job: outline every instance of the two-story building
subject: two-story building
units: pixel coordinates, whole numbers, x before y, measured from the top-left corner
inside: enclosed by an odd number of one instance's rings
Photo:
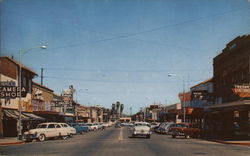
[[[2,110],[1,115],[2,113],[2,118],[0,118],[2,122],[0,129],[2,129],[4,136],[17,136],[18,128],[19,128],[18,124],[19,118],[21,115],[22,123],[22,127],[25,127],[24,122],[34,119],[30,116],[36,117],[32,114],[33,110],[32,99],[32,79],[37,75],[34,71],[12,58],[8,57],[0,57],[0,83],[1,81],[0,90],[1,99],[0,101]],[[21,99],[19,99],[20,95],[19,76],[21,72]],[[23,113],[30,113],[27,115],[22,114],[20,115],[19,114],[20,107]],[[20,70],[19,71],[21,65],[21,71]]]
[[[213,119],[214,123],[211,125],[214,127],[212,130],[215,135],[225,138],[236,138],[241,137],[245,138],[250,137],[250,123],[249,125],[250,117],[250,35],[244,35],[236,38],[227,44],[227,45],[218,56],[215,57],[213,61],[214,73],[213,81],[214,85],[215,105],[210,107],[213,111]]]

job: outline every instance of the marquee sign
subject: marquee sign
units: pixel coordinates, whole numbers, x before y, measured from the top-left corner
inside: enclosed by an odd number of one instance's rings
[[[0,81],[0,98],[8,98],[12,99],[16,98],[20,96],[20,92],[21,94],[21,96],[24,97],[26,96],[26,90],[23,86],[22,88],[15,86],[15,82],[2,81],[1,83]]]
[[[244,84],[240,85],[234,85],[234,88],[232,88],[233,93],[239,96],[240,97],[250,97],[250,85],[248,84]]]
[[[207,100],[208,98],[208,94],[206,90],[194,90],[193,92],[192,90],[191,99],[194,100]]]

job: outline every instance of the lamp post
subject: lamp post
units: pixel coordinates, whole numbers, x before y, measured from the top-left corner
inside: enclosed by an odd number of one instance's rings
[[[183,85],[183,122],[187,121],[186,120],[186,107],[185,94],[185,79],[183,75],[182,79]],[[169,72],[168,77],[176,76],[178,75],[172,74],[170,74]]]
[[[21,117],[22,109],[21,101],[22,95],[22,90],[21,86],[22,87],[21,83],[22,77],[21,56],[28,52],[29,51],[36,48],[46,49],[48,47],[46,46],[42,45],[44,46],[33,47],[25,50],[20,50],[19,53],[19,116],[18,131],[18,139],[21,140],[22,140],[22,126],[21,121],[22,121]]]

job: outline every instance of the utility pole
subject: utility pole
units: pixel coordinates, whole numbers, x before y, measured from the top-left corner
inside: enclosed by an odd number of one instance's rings
[[[186,102],[185,99],[186,101],[185,94],[185,81],[183,76],[183,109],[184,107],[183,118],[185,124],[186,120]]]
[[[41,85],[43,85],[43,78],[44,78],[43,74],[44,68],[41,68]]]
[[[130,107],[130,116],[132,116],[132,107]]]
[[[4,137],[3,136],[3,117],[2,104],[2,100],[0,97],[0,138]],[[1,81],[1,72],[0,74],[0,83]]]

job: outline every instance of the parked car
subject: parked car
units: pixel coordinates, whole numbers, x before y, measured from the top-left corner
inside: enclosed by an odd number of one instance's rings
[[[91,131],[95,131],[99,129],[98,128],[97,124],[91,123],[86,124],[89,126]]]
[[[152,123],[151,124],[151,129],[153,129],[161,124],[159,123],[154,122]]]
[[[32,129],[24,133],[24,137],[26,140],[27,141],[31,141],[35,139],[39,140],[40,141],[44,141],[48,138],[61,137],[59,138],[65,139],[70,135],[68,130],[64,128],[61,124],[53,122],[49,123],[44,123],[40,124],[34,129]]]
[[[167,122],[158,127],[158,129],[156,131],[161,134],[170,134],[171,132],[171,127],[175,124],[172,122]]]
[[[86,133],[88,133],[90,130],[89,126],[85,123],[78,123],[83,127],[83,131]]]
[[[151,131],[150,124],[146,122],[136,122],[135,121],[134,126],[131,127],[130,133],[130,137],[134,138],[133,137],[141,136],[145,136],[146,138],[150,138],[152,133]]]
[[[76,129],[72,127],[65,123],[59,123],[62,127],[63,128],[67,131],[69,137],[71,137],[76,134]]]
[[[197,128],[196,125],[189,123],[178,123],[180,124],[175,124],[175,126],[171,128],[172,133],[172,137],[175,138],[178,136],[184,136],[186,138],[199,138],[201,135],[201,129]]]
[[[82,134],[86,132],[88,132],[88,127],[83,125],[84,124],[76,123],[69,123],[70,126],[76,129],[76,133],[78,133]]]

